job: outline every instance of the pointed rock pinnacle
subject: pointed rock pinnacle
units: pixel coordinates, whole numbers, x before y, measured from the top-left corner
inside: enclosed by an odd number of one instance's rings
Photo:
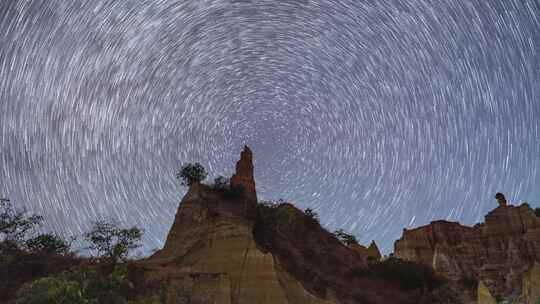
[[[240,186],[244,189],[244,192],[248,198],[254,199],[255,201],[257,200],[254,176],[253,161],[253,157],[251,149],[246,145],[241,153],[240,160],[236,163],[236,167],[235,174],[230,178],[231,185],[235,185]]]
[[[374,240],[373,240],[367,250],[368,252],[368,256],[375,258],[377,261],[381,259],[382,256],[381,255],[377,245],[376,244]]]

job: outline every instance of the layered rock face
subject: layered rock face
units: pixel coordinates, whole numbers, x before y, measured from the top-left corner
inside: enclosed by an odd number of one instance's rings
[[[526,304],[537,304],[540,297],[540,264],[535,262],[533,266],[523,276],[522,290],[521,297],[522,302]]]
[[[175,299],[186,298],[193,300],[197,299],[204,303],[333,303],[318,299],[302,288],[301,284],[286,274],[279,266],[274,256],[270,253],[264,253],[258,248],[253,237],[253,223],[243,217],[241,212],[235,213],[231,205],[238,203],[223,201],[205,185],[193,185],[182,202],[164,248],[149,259],[147,265],[154,273],[173,272],[171,287],[179,295],[174,295]],[[208,208],[208,204],[214,207],[222,205],[220,209]],[[295,302],[289,302],[290,298],[299,299]]]
[[[241,185],[245,192],[242,196],[229,198],[209,186],[193,183],[181,203],[163,249],[157,252],[144,263],[141,276],[147,285],[156,282],[166,287],[166,295],[167,303],[228,303],[235,304],[268,303],[302,303],[325,304],[336,303],[329,298],[320,299],[305,290],[300,282],[283,270],[278,258],[269,252],[264,252],[258,248],[253,235],[254,218],[245,206],[244,201],[256,199],[253,176],[253,169],[251,151],[246,147],[242,153],[241,158],[236,167],[236,172],[231,180],[231,185]]]
[[[145,261],[135,264],[130,273],[136,287],[149,291],[141,296],[150,303],[168,303],[283,304],[354,304],[358,303],[383,304],[444,303],[430,301],[423,289],[404,289],[399,282],[381,277],[369,277],[363,276],[368,266],[368,260],[376,261],[380,259],[380,253],[374,242],[368,248],[359,245],[356,249],[345,245],[321,226],[317,220],[288,203],[272,205],[257,204],[251,151],[246,146],[238,163],[229,188],[219,188],[197,183],[192,185],[181,202],[163,248]],[[236,191],[234,185],[241,185],[244,191],[240,196]]]
[[[520,289],[523,275],[540,256],[540,220],[527,203],[519,206],[509,206],[501,194],[497,194],[499,206],[487,214],[485,218],[485,223],[471,227],[463,226],[458,223],[443,221],[435,221],[428,225],[411,230],[404,229],[403,235],[395,244],[395,255],[400,258],[433,266],[436,271],[455,281],[463,279],[481,281],[496,299],[507,298]]]

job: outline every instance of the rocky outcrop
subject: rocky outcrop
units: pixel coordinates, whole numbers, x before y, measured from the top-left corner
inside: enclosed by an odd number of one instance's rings
[[[182,200],[163,248],[144,262],[140,276],[146,285],[156,282],[165,287],[168,303],[228,303],[235,304],[268,303],[302,303],[325,304],[335,303],[330,296],[323,298],[317,297],[303,287],[303,284],[284,270],[280,258],[268,251],[263,251],[255,241],[253,231],[256,218],[253,213],[253,206],[256,206],[256,194],[253,173],[252,154],[249,148],[245,147],[236,166],[236,171],[231,180],[231,186],[241,186],[243,190],[240,195],[229,196],[222,192],[231,190],[220,190],[198,183],[191,185],[187,193]],[[249,202],[250,208],[246,208],[245,201]]]
[[[375,242],[376,241],[372,241],[370,245],[367,250],[368,252],[368,259],[373,259],[371,260],[379,261],[381,258],[382,257],[378,247]]]
[[[360,252],[345,245],[332,234],[322,227],[316,218],[311,217],[291,204],[257,204],[251,151],[246,146],[231,180],[231,187],[217,187],[196,183],[191,186],[181,202],[163,248],[147,259],[137,264],[130,277],[136,279],[134,284],[142,289],[155,290],[148,293],[152,304],[157,292],[165,303],[178,303],[275,304],[331,304],[335,303],[350,304],[362,303],[377,304],[447,303],[435,301],[425,288],[409,288],[397,277],[375,273],[377,267],[369,268],[380,259],[380,253],[374,241],[368,248],[358,245]],[[242,186],[243,191],[239,193],[234,186]]]
[[[253,201],[257,202],[256,190],[255,185],[254,174],[253,159],[253,155],[251,150],[248,146],[244,146],[244,149],[241,153],[240,160],[236,163],[235,172],[231,179],[231,185],[241,187],[249,198]]]
[[[477,304],[497,304],[497,302],[493,296],[491,294],[489,290],[482,281],[480,281],[477,288]]]
[[[540,299],[540,264],[535,262],[531,268],[523,275],[522,292],[521,296],[523,304],[537,304]]]
[[[146,263],[147,273],[152,274],[167,273],[171,276],[165,276],[168,288],[172,290],[176,300],[186,298],[199,303],[236,303],[241,304],[258,303],[333,303],[314,296],[303,288],[300,283],[282,270],[275,256],[258,248],[253,236],[253,222],[245,217],[237,201],[224,200],[207,185],[193,184],[183,199],[163,249],[152,256]],[[288,299],[297,299],[292,302]]]
[[[500,205],[487,214],[484,223],[471,227],[464,226],[454,222],[442,221],[435,221],[425,226],[410,230],[404,229],[402,238],[395,242],[395,255],[400,258],[433,266],[435,270],[453,281],[466,280],[481,280],[495,298],[506,298],[521,287],[521,283],[524,273],[534,262],[540,258],[540,220],[526,203],[519,206],[507,205],[506,200],[500,192],[496,197]]]
[[[382,256],[381,255],[379,250],[375,242],[373,240],[368,248],[360,244],[356,243],[354,243],[347,246],[352,249],[354,251],[361,257],[363,261],[368,262],[373,262],[380,261]]]

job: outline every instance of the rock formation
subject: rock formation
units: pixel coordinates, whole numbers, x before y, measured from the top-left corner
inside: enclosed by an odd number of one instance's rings
[[[442,221],[435,221],[425,226],[410,230],[404,229],[402,238],[395,242],[395,255],[400,258],[433,266],[435,270],[453,281],[468,280],[482,281],[486,288],[496,298],[508,298],[516,290],[520,289],[523,275],[540,256],[540,220],[526,202],[519,206],[507,205],[504,195],[498,193],[496,196],[499,206],[487,214],[484,223],[469,227],[454,222]]]
[[[285,273],[278,265],[275,257],[270,253],[264,253],[257,246],[253,237],[253,222],[243,216],[242,208],[236,209],[233,202],[224,201],[206,185],[192,185],[182,202],[163,249],[154,254],[145,264],[149,280],[158,280],[156,274],[166,274],[161,280],[166,278],[171,300],[188,299],[193,303],[294,303],[287,300],[296,297],[298,303],[333,303],[317,298],[302,288],[300,283]]]
[[[231,185],[241,187],[250,199],[256,202],[257,200],[255,184],[254,176],[253,157],[251,149],[247,146],[244,146],[244,149],[241,153],[240,160],[236,164],[235,170],[235,174],[231,178]]]
[[[537,304],[540,298],[540,264],[535,262],[533,266],[523,275],[522,288],[522,296],[521,296],[523,304]]]
[[[379,261],[381,258],[382,257],[378,247],[375,242],[374,240],[373,240],[367,250],[368,250],[368,258],[372,259],[376,261]]]
[[[497,302],[493,296],[491,294],[489,290],[481,280],[478,284],[477,291],[477,304],[497,304]]]
[[[373,262],[380,261],[382,257],[378,248],[374,241],[372,241],[369,247],[366,248],[366,247],[360,244],[356,243],[355,243],[348,245],[348,247],[355,251],[362,259],[363,261],[368,262]]]
[[[367,267],[367,256],[380,259],[380,253],[374,241],[369,248],[363,247],[364,256],[344,245],[332,234],[321,227],[318,221],[290,204],[268,205],[257,204],[251,151],[246,146],[236,166],[236,171],[231,180],[231,185],[241,185],[244,191],[240,196],[227,196],[224,190],[198,183],[191,186],[181,202],[163,248],[144,261],[136,264],[131,271],[137,279],[136,286],[157,286],[166,303],[183,303],[272,304],[276,303],[295,304],[369,303],[374,304],[393,303],[397,304],[436,303],[432,301],[418,301],[426,295],[423,289],[405,290],[394,281],[390,282],[382,278],[366,278],[356,275]],[[245,201],[250,201],[247,210]]]
[[[296,303],[333,303],[317,298],[304,289],[300,283],[285,273],[278,265],[275,257],[270,253],[264,253],[258,248],[253,236],[253,219],[247,216],[241,203],[244,197],[228,200],[208,186],[200,184],[193,184],[188,191],[181,203],[163,249],[157,252],[148,260],[145,266],[150,279],[157,274],[166,272],[171,300],[189,299],[190,303],[233,303],[238,304],[263,303],[292,303],[287,299],[297,299]],[[231,180],[231,185],[241,185],[245,196],[250,200],[256,199],[253,176],[252,153],[246,146],[236,166],[236,171]]]

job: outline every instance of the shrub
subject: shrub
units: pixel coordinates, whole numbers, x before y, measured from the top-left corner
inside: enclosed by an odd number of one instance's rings
[[[198,183],[202,181],[207,178],[207,173],[204,167],[200,163],[196,162],[197,163],[189,163],[185,165],[177,172],[176,177],[182,180],[182,185],[189,186],[195,183]]]
[[[78,282],[61,278],[49,277],[41,278],[23,286],[23,287],[18,290],[16,304],[86,304],[90,303],[85,297],[83,287]]]
[[[296,214],[294,207],[282,199],[275,201],[262,201],[257,204],[257,209],[259,220],[266,226],[275,229],[281,226],[287,225],[292,223],[295,218]]]
[[[222,176],[218,176],[218,177],[214,179],[214,181],[213,188],[217,190],[225,190],[230,185],[228,179]]]
[[[63,255],[68,253],[70,249],[70,245],[64,239],[54,234],[48,234],[41,234],[37,236],[26,241],[25,246],[29,252],[34,253],[51,253]]]
[[[225,189],[222,194],[225,199],[236,199],[242,197],[242,196],[244,193],[244,189],[242,185],[230,185],[229,187]]]
[[[358,244],[358,242],[356,239],[356,237],[350,234],[345,233],[342,229],[338,229],[333,233],[336,238],[345,244],[348,245]]]
[[[351,272],[352,277],[362,278],[367,277],[374,278],[378,278],[393,282],[399,285],[404,289],[412,289],[427,288],[428,290],[432,290],[440,286],[444,283],[444,279],[436,275],[433,269],[428,266],[395,258],[388,258],[387,260],[369,264],[368,267],[362,268],[363,267],[354,268]]]
[[[230,180],[222,176],[218,176],[220,177],[215,178],[213,185],[211,185],[211,188],[216,191],[225,199],[235,199],[239,198],[243,195],[244,191],[242,185],[231,185]]]
[[[142,232],[138,227],[126,228],[120,228],[116,223],[103,220],[94,222],[92,230],[84,235],[85,239],[90,243],[89,249],[97,250],[97,252],[114,263],[125,260],[128,256],[130,251],[141,246],[139,243],[142,237]]]

